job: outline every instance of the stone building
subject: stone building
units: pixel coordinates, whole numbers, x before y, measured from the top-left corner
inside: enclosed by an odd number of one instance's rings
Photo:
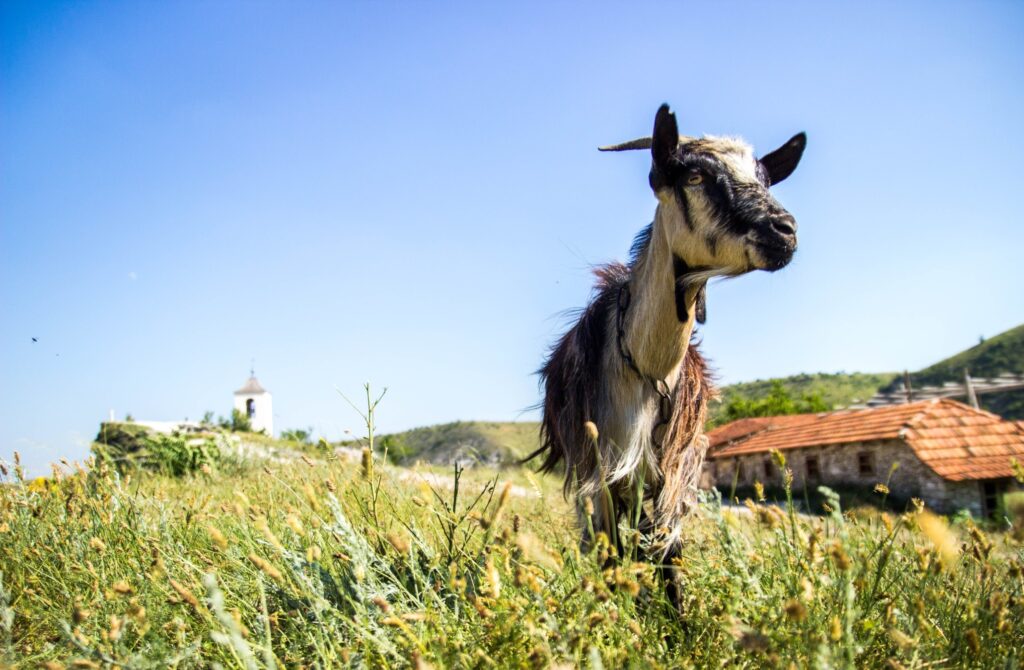
[[[1013,422],[946,398],[884,407],[817,414],[742,419],[720,427],[708,433],[710,445],[703,478],[704,486],[714,486],[727,493],[735,481],[738,487],[752,486],[756,480],[768,487],[781,487],[783,477],[771,456],[773,449],[783,453],[794,477],[795,490],[812,489],[819,485],[847,488],[869,488],[888,480],[892,496],[900,499],[921,498],[930,509],[948,514],[965,508],[978,517],[993,514],[1003,493],[1017,487],[1010,462],[1013,457],[1024,465],[1024,422]]]
[[[244,385],[234,393],[234,408],[249,418],[253,432],[265,431],[267,435],[273,436],[273,420],[272,397],[269,391],[263,388],[255,376],[251,375]]]

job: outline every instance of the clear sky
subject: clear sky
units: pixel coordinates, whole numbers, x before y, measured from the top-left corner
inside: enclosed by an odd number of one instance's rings
[[[273,393],[277,428],[310,426],[332,439],[359,422],[335,390],[356,396],[365,380],[390,389],[378,416],[383,431],[460,419],[532,420],[539,396],[535,371],[566,322],[564,311],[586,303],[592,264],[625,257],[633,235],[652,218],[655,202],[647,185],[648,155],[601,155],[595,146],[648,134],[658,104],[672,103],[684,134],[740,134],[765,154],[802,129],[810,139],[803,163],[776,192],[800,225],[800,248],[792,265],[777,274],[758,273],[710,286],[704,345],[723,383],[805,372],[916,369],[1024,321],[1021,158],[1024,153],[1024,4],[1017,2],[701,3],[78,2],[55,4],[35,0],[0,4],[0,459],[18,449],[36,473],[58,457],[81,458],[109,409],[141,419],[199,418],[206,409],[226,415],[254,357],[258,378]]]

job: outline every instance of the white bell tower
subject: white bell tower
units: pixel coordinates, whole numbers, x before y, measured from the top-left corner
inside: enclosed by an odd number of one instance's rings
[[[249,378],[241,388],[234,392],[234,408],[249,418],[253,432],[265,431],[267,435],[273,436],[273,422],[272,399],[270,392],[263,388],[251,369]]]

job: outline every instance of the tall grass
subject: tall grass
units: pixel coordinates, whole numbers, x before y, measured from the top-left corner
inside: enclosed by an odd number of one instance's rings
[[[101,668],[450,667],[1015,667],[1024,644],[1024,553],[1012,532],[985,532],[971,525],[951,528],[919,507],[906,514],[843,511],[836,496],[830,496],[828,516],[817,518],[750,500],[742,507],[725,507],[713,496],[705,497],[692,519],[678,563],[680,612],[669,603],[655,566],[627,558],[609,562],[612,542],[600,535],[588,553],[580,553],[571,506],[558,495],[558,482],[524,473],[500,473],[528,480],[525,488],[500,482],[486,470],[454,471],[449,487],[411,483],[405,471],[386,466],[370,452],[372,468],[355,463],[298,461],[239,472],[201,471],[178,479],[154,474],[122,475],[101,463],[90,469],[56,468],[53,478],[29,483],[5,465],[0,493],[0,666]]]

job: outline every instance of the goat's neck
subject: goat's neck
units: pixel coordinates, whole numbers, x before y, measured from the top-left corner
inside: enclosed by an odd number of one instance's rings
[[[670,387],[674,387],[682,360],[686,353],[695,322],[696,302],[700,284],[685,289],[682,305],[677,305],[676,290],[676,264],[669,240],[665,216],[659,207],[654,221],[650,242],[633,267],[630,290],[631,298],[625,325],[626,344],[636,364],[643,373],[657,379],[665,380]]]

